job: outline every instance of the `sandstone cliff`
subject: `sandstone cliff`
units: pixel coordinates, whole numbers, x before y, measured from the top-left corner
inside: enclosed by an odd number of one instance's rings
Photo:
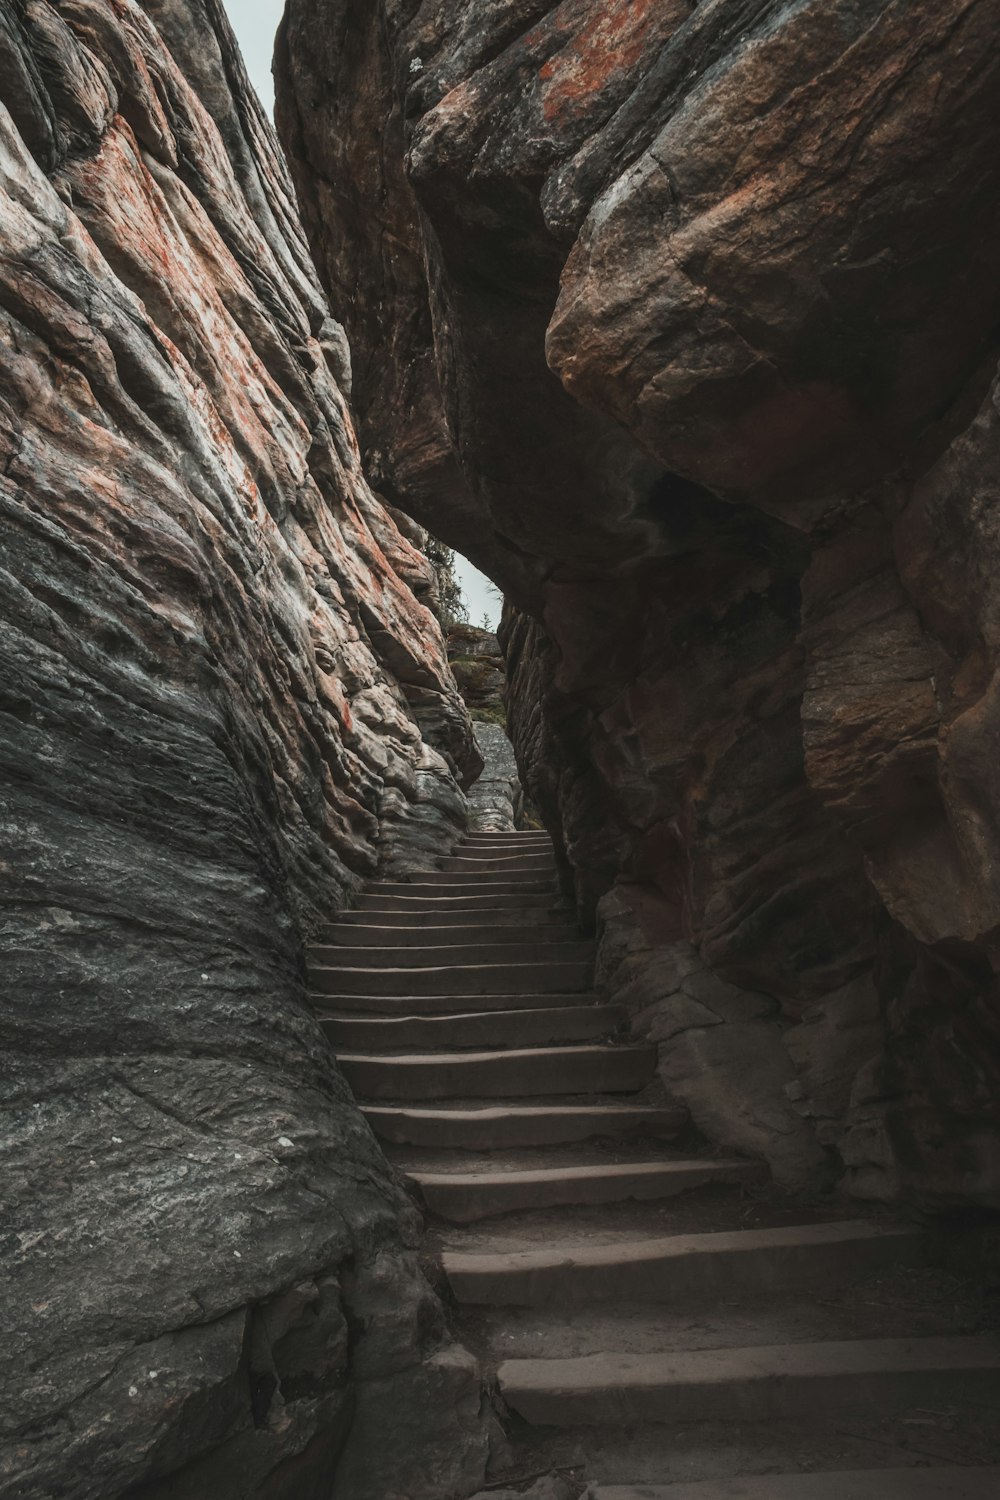
[[[438,1303],[418,1273],[415,1213],[350,1100],[303,998],[302,936],[378,866],[401,870],[445,850],[466,817],[461,788],[481,764],[435,620],[424,606],[435,577],[366,484],[348,406],[350,355],[312,272],[285,169],[217,0],[5,0],[0,6],[0,406],[3,662],[0,672],[3,1119],[2,1152],[3,1497],[326,1496],[339,1453],[340,1494],[438,1494],[442,1474],[479,1472],[478,1386],[466,1355],[447,1344]]]
[[[798,1185],[828,1171],[860,1195],[916,1192],[933,1205],[1000,1207],[1000,1039],[995,936],[1000,918],[996,481],[1000,440],[994,382],[999,322],[998,0],[560,0],[290,1],[279,49],[279,117],[313,247],[356,349],[355,390],[363,449],[386,494],[489,571],[514,604],[505,623],[511,726],[527,791],[559,840],[583,914],[601,925],[605,983],[630,1000],[638,1024],[661,1042],[661,1071],[711,1136],[766,1155],[783,1181]]]

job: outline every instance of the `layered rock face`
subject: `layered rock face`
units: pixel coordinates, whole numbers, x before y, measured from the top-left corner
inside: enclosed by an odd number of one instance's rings
[[[505,716],[504,697],[506,673],[504,659],[497,636],[491,631],[462,622],[449,625],[446,634],[449,661],[459,690],[474,720],[502,724]]]
[[[992,266],[1000,243],[997,0],[661,0],[503,0],[493,3],[291,0],[280,45],[279,119],[322,275],[348,313],[363,448],[387,493],[493,575],[513,604],[504,624],[511,728],[527,790],[559,841],[583,914],[601,923],[605,983],[631,1000],[638,1025],[660,1039],[663,1076],[713,1138],[766,1154],[783,1182],[816,1184],[827,1172],[864,1196],[917,1192],[931,1205],[1000,1207],[1000,1032],[995,964],[1000,898],[995,505],[1000,438],[995,394],[1000,292]]]
[[[348,1496],[435,1495],[481,1474],[478,1385],[468,1357],[448,1345],[438,1304],[417,1269],[415,1214],[349,1097],[303,997],[302,935],[377,869],[427,865],[465,823],[464,781],[481,765],[436,622],[422,602],[434,575],[365,483],[348,408],[349,356],[310,267],[285,170],[216,0],[33,0],[0,7],[0,395],[3,663],[0,669],[3,999],[3,1443],[0,1482],[3,1497],[297,1496]]]
[[[497,636],[491,631],[464,623],[454,623],[447,630],[448,655],[456,681],[473,721],[476,741],[484,762],[483,771],[469,792],[468,830],[476,832],[506,832],[525,827],[524,797],[513,747],[507,733],[505,703],[506,673],[504,660]]]

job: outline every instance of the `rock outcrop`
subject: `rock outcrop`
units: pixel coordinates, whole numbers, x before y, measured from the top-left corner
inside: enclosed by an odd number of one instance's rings
[[[484,769],[469,793],[468,829],[473,832],[509,832],[524,827],[523,797],[518,768],[511,743],[503,727],[492,722],[477,722],[474,727],[475,738],[484,762]]]
[[[516,758],[506,727],[505,695],[506,673],[504,660],[497,636],[492,631],[456,621],[447,630],[449,661],[460,692],[472,718],[476,740],[484,763],[483,771],[469,790],[469,831],[496,832],[512,831],[526,826],[524,800]]]
[[[444,1],[291,0],[279,46],[279,119],[320,271],[348,322],[363,450],[385,494],[487,570],[507,594],[508,718],[527,792],[555,835],[583,916],[601,923],[606,984],[633,997],[636,1022],[660,1038],[663,1073],[707,1131],[764,1153],[785,1182],[815,1181],[820,1166],[861,1195],[919,1194],[930,1205],[1000,1207],[1000,1064],[996,932],[1000,923],[997,558],[994,494],[1000,449],[995,379],[1000,318],[997,0],[678,0]]]
[[[497,636],[491,631],[462,622],[454,622],[448,626],[446,634],[449,662],[459,690],[474,721],[503,724],[505,717],[504,697],[505,675],[504,658]]]
[[[3,1435],[0,1492],[11,1500],[324,1495],[379,1499],[470,1490],[483,1473],[478,1384],[471,1358],[449,1344],[438,1303],[417,1268],[417,1215],[354,1106],[305,1001],[302,937],[374,872],[433,862],[465,822],[462,789],[481,765],[435,619],[419,600],[433,591],[434,574],[366,484],[348,406],[350,356],[313,275],[284,166],[217,0],[21,0],[0,5],[0,395],[3,663],[0,673],[3,1124]]]

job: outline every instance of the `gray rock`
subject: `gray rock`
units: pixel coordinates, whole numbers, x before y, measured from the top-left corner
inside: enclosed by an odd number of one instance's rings
[[[868,1069],[878,1066],[884,1052],[885,1040],[877,993],[870,977],[866,976],[808,1006],[799,1024],[784,1033],[783,1041],[799,1076],[804,1096],[813,1115],[832,1123],[832,1128],[824,1133],[829,1144],[834,1144],[838,1136],[838,1125],[846,1126],[853,1096],[859,1080]]]
[[[637,1034],[651,1041],[666,1041],[693,1027],[707,1027],[722,1024],[722,1018],[702,1004],[682,993],[678,993],[654,1004],[634,1017],[633,1028]],[[634,986],[626,989],[618,999],[627,1004]]]
[[[746,1021],[753,1020],[774,1012],[777,1008],[776,1004],[765,995],[740,989],[706,969],[689,975],[682,980],[681,987],[685,994],[703,1002],[721,1019],[727,1021]]]
[[[0,715],[0,884],[3,1234],[0,1492],[24,1500],[260,1494],[287,1470],[304,1496],[325,1480],[371,1387],[397,1382],[399,1411],[435,1453],[461,1446],[471,1489],[486,1462],[475,1370],[457,1361],[466,1396],[439,1408],[430,1371],[444,1356],[440,1312],[413,1259],[418,1220],[340,1077],[303,994],[303,937],[379,868],[400,869],[441,856],[465,823],[462,781],[480,764],[437,625],[409,586],[427,567],[367,486],[344,393],[346,350],[311,269],[283,159],[245,76],[221,8],[198,0],[149,0],[144,6],[34,3],[4,10],[0,33],[0,134],[0,505],[2,524]],[[391,1483],[385,1454],[379,1483],[417,1499],[405,1473]]]
[[[519,825],[519,816],[523,799],[513,748],[503,728],[495,724],[476,722],[474,726],[475,739],[484,761],[484,768],[478,779],[468,790],[469,816],[469,830],[479,832],[499,832],[515,830]]]
[[[344,1450],[339,1459],[334,1477],[335,1493],[347,1500],[385,1500],[389,1496],[410,1500],[465,1496],[483,1479],[489,1421],[482,1413],[482,1387],[478,1363],[468,1351],[451,1342],[427,1358],[379,1379],[365,1380],[358,1387],[358,1402]]]
[[[563,1474],[549,1474],[537,1479],[527,1488],[513,1488],[478,1492],[471,1500],[580,1500],[580,1484]]]
[[[671,1095],[686,1104],[696,1125],[712,1140],[744,1154],[766,1159],[777,1183],[792,1190],[815,1189],[827,1179],[826,1159],[810,1125],[793,1109],[784,1092],[787,1084],[794,1081],[793,1069],[777,1028],[762,1022],[718,1025],[707,1029],[689,1029],[661,1045],[658,1072]]]

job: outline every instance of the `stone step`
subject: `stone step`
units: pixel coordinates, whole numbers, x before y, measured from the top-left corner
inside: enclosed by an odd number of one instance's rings
[[[355,1093],[367,1099],[434,1100],[453,1097],[509,1098],[536,1095],[582,1094],[638,1091],[652,1079],[656,1060],[656,1047],[583,1045],[568,1047],[525,1048],[500,1051],[381,1056],[346,1054],[338,1056],[339,1065]]]
[[[594,964],[594,943],[582,939],[554,944],[543,940],[533,940],[529,937],[517,944],[484,942],[425,946],[386,944],[364,946],[314,945],[307,953],[310,969],[324,970],[345,968],[394,969],[497,966],[558,963],[563,964]]]
[[[720,1160],[647,1161],[510,1171],[443,1172],[413,1171],[406,1174],[419,1187],[428,1210],[454,1223],[470,1223],[490,1216],[542,1207],[620,1202],[630,1199],[651,1200],[662,1199],[711,1184],[748,1184],[762,1181],[767,1171],[758,1163]],[[614,1420],[614,1408],[608,1418]]]
[[[542,876],[555,876],[555,862],[551,853],[536,854],[486,855],[466,854],[450,855],[443,860],[440,870],[446,872],[466,872],[469,878],[477,880],[493,875],[518,876],[525,874],[536,874]]]
[[[460,1013],[436,1016],[370,1017],[340,1014],[323,1016],[321,1025],[335,1048],[368,1052],[412,1047],[426,1052],[438,1047],[521,1048],[547,1044],[585,1041],[608,1036],[627,1025],[629,1015],[622,1006],[565,1006],[550,1008]]]
[[[469,844],[454,845],[449,852],[449,857],[487,863],[499,859],[536,859],[543,858],[551,861],[555,861],[555,851],[551,841],[540,841],[530,844],[508,845],[496,844],[489,846]]]
[[[499,1366],[498,1383],[507,1407],[534,1426],[619,1426],[642,1423],[736,1422],[820,1420],[830,1424],[850,1416],[888,1419],[916,1406],[937,1410],[974,1404],[992,1412],[1000,1400],[1000,1337],[993,1335],[825,1342],[681,1351],[658,1354],[603,1353],[579,1358],[509,1360]]]
[[[466,872],[441,871],[437,872],[422,872],[419,881],[390,880],[369,882],[366,894],[420,897],[489,897],[495,895],[519,896],[524,895],[555,895],[555,879],[540,877],[530,873],[517,877],[501,874],[483,874],[472,879]]]
[[[464,1303],[540,1307],[601,1301],[692,1302],[813,1290],[826,1291],[884,1268],[921,1263],[925,1259],[923,1235],[912,1226],[883,1228],[863,1220],[754,1230],[685,1235],[600,1245],[555,1243],[536,1251],[486,1254],[453,1251],[444,1254],[444,1267],[456,1299]]]
[[[471,994],[386,995],[345,993],[336,997],[311,993],[310,998],[321,1019],[324,1014],[365,1014],[404,1017],[415,1015],[455,1015],[487,1010],[497,1012],[522,1009],[547,1009],[558,1006],[598,1005],[600,998],[591,991],[565,993]]]
[[[687,1110],[678,1106],[662,1107],[605,1103],[579,1106],[502,1104],[490,1107],[439,1109],[397,1106],[368,1106],[363,1110],[376,1134],[388,1143],[421,1147],[492,1151],[522,1147],[540,1147],[602,1139],[643,1135],[672,1141],[688,1122]]]
[[[536,841],[505,844],[499,842],[483,845],[467,842],[454,846],[450,852],[451,856],[474,860],[490,860],[495,858],[530,857],[546,856],[550,858],[554,858],[552,840],[545,839]]]
[[[317,935],[317,946],[360,947],[372,946],[413,947],[448,947],[465,944],[573,943],[582,941],[579,931],[569,923],[525,923],[510,925],[473,920],[452,925],[436,925],[430,919],[420,922],[411,916],[412,925],[366,920],[342,921],[323,925]],[[354,917],[368,915],[352,913]]]
[[[369,994],[402,997],[417,995],[527,993],[568,993],[590,991],[593,980],[593,961],[539,961],[532,963],[454,964],[438,967],[365,968],[357,966],[311,967],[309,973],[310,988],[314,994],[338,996]],[[339,1010],[348,1009],[341,1003]]]
[[[554,859],[554,849],[551,842],[538,841],[532,843],[520,842],[516,845],[508,845],[494,844],[490,846],[477,846],[462,843],[452,846],[448,857],[467,859],[474,861],[482,860],[488,863],[493,861]]]
[[[350,918],[377,910],[381,913],[399,913],[411,920],[414,914],[433,913],[447,914],[450,920],[458,920],[463,913],[503,915],[503,920],[509,920],[512,913],[540,912],[547,921],[548,914],[558,907],[560,899],[553,890],[521,893],[501,892],[469,896],[454,892],[444,896],[438,889],[431,895],[412,895],[413,886],[399,888],[405,894],[389,895],[376,891],[363,892],[357,899],[355,908],[342,916]]]
[[[551,841],[551,836],[545,828],[527,828],[525,829],[497,830],[482,830],[476,829],[470,830],[462,836],[461,842],[488,842],[547,840]]]
[[[461,845],[474,844],[490,845],[507,843],[516,844],[538,842],[552,843],[551,837],[546,830],[526,829],[528,830],[488,831],[475,831],[465,834],[461,841]]]
[[[1000,1467],[924,1468],[901,1468],[750,1475],[733,1478],[664,1485],[591,1484],[581,1500],[996,1500],[1000,1493]]]

